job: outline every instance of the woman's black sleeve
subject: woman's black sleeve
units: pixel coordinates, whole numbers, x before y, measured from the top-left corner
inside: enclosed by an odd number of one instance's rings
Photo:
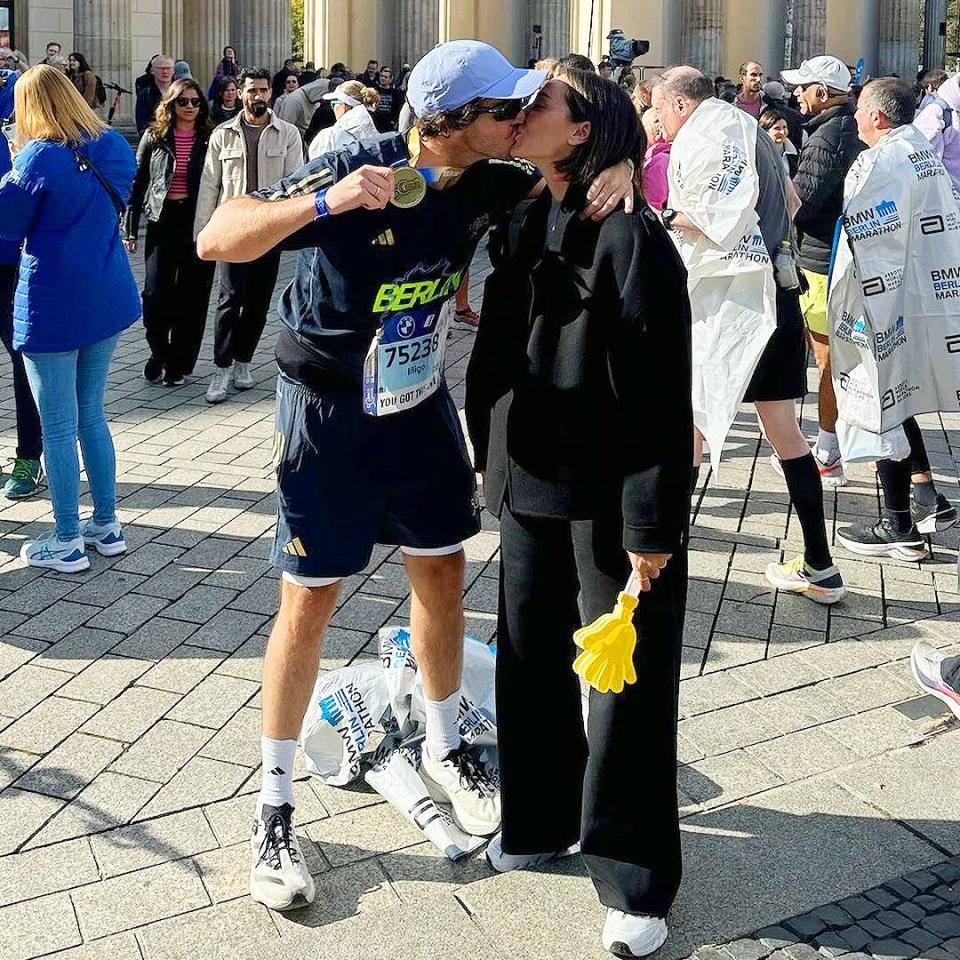
[[[137,168],[128,202],[123,218],[123,234],[126,239],[134,240],[138,237],[139,226],[142,208],[150,175],[151,155],[154,148],[153,134],[148,130],[142,137],[138,146],[137,155]]]
[[[603,302],[610,304],[608,364],[618,408],[617,447],[610,455],[619,457],[623,471],[623,547],[632,552],[674,552],[685,543],[688,528],[693,452],[693,424],[691,390],[691,320],[685,270],[668,236],[652,214],[643,213],[619,217],[617,227],[602,231],[598,254],[608,262]]]

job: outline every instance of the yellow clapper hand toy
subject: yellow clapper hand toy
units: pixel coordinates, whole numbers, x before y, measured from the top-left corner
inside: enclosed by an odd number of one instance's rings
[[[633,661],[637,638],[636,630],[633,624],[633,615],[638,602],[639,579],[632,573],[624,590],[620,592],[613,612],[604,614],[591,624],[576,631],[573,638],[575,643],[583,652],[578,655],[573,665],[574,670],[587,684],[601,693],[621,693],[625,684],[633,684],[638,680]]]

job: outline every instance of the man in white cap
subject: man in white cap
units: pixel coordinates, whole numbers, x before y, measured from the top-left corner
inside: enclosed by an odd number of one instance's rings
[[[400,545],[411,588],[411,641],[424,683],[426,726],[421,772],[433,796],[447,799],[460,826],[471,834],[493,835],[500,822],[500,796],[483,763],[462,742],[459,716],[463,631],[462,595],[465,563],[461,542],[480,530],[477,487],[457,416],[442,374],[449,309],[481,236],[543,184],[530,166],[516,161],[481,162],[509,156],[519,111],[545,81],[546,73],[514,68],[496,49],[478,41],[456,41],[437,46],[412,70],[406,93],[419,121],[408,137],[389,133],[319,157],[272,187],[220,207],[197,241],[203,258],[236,261],[252,260],[280,244],[301,250],[294,280],[282,297],[275,457],[279,488],[279,520],[272,560],[282,573],[280,610],[266,650],[263,681],[262,784],[253,836],[250,887],[253,899],[279,910],[312,901],[315,891],[293,828],[292,766],[299,733],[318,668],[323,635],[336,606],[341,581],[366,569],[375,543]],[[612,211],[633,189],[631,172],[618,168],[608,173],[616,188],[600,184],[591,213]]]
[[[794,184],[802,204],[795,218],[800,243],[799,261],[809,288],[800,300],[817,366],[821,376],[818,400],[819,430],[814,452],[824,486],[836,488],[845,482],[836,431],[837,405],[831,376],[827,313],[827,283],[835,227],[842,210],[844,177],[864,146],[858,136],[854,104],[849,94],[851,75],[846,65],[834,56],[819,56],[802,62],[798,69],[784,71],[782,75],[788,88],[792,88],[800,104],[801,113],[809,118],[806,127],[809,138],[802,152]]]

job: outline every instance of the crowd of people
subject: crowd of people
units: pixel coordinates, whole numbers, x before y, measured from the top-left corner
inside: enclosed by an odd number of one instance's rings
[[[942,70],[922,77],[921,92],[893,77],[855,89],[848,66],[827,54],[770,78],[758,62],[743,63],[736,84],[681,64],[650,79],[575,54],[517,69],[487,43],[453,40],[398,75],[372,59],[358,75],[289,60],[275,73],[242,64],[228,45],[209,85],[172,57],[154,56],[137,84],[137,153],[95,113],[98,81],[82,56],[50,44],[44,64],[0,69],[0,110],[16,119],[0,148],[0,335],[13,361],[18,449],[6,496],[30,496],[46,468],[56,525],[22,547],[26,563],[67,573],[88,568],[88,548],[112,556],[127,549],[116,514],[115,459],[103,398],[117,338],[141,317],[150,351],[144,379],[175,388],[195,373],[219,261],[210,404],[253,386],[252,364],[266,321],[283,249],[298,251],[294,279],[280,300],[275,455],[279,510],[272,559],[281,574],[280,606],[264,657],[261,785],[251,841],[250,895],[275,910],[311,903],[316,891],[295,831],[293,773],[297,743],[341,581],[364,570],[376,543],[399,545],[411,586],[411,642],[422,675],[426,717],[419,772],[466,832],[491,837],[486,858],[501,873],[579,853],[607,911],[601,942],[618,957],[643,957],[662,946],[682,871],[676,799],[677,701],[686,598],[690,505],[707,445],[714,470],[741,403],[753,403],[803,533],[803,553],[766,567],[770,584],[822,604],[841,603],[847,591],[827,534],[822,489],[843,485],[856,431],[857,460],[874,459],[884,501],[880,518],[838,531],[837,541],[856,554],[923,560],[924,537],[957,523],[957,511],[936,488],[916,415],[941,408],[914,404],[880,430],[856,421],[833,368],[857,348],[880,360],[903,344],[903,315],[888,335],[864,338],[875,288],[847,283],[841,312],[829,278],[839,262],[871,263],[881,238],[887,265],[905,260],[915,240],[872,174],[901,164],[911,204],[959,225],[960,92]],[[497,674],[498,772],[461,738],[464,540],[481,530],[476,473],[501,530]],[[584,725],[573,632],[611,607],[628,579],[637,585],[635,681],[619,693],[591,691]],[[467,373],[465,412],[472,459],[442,373],[449,326],[458,317],[477,334]],[[917,681],[960,713],[960,661],[920,644],[913,656]],[[466,278],[475,250],[487,234],[492,265],[480,318],[467,316]],[[806,395],[808,349],[820,374],[818,432],[812,450],[797,424],[796,401]],[[78,439],[95,510],[81,520]],[[879,292],[922,299],[903,271]],[[143,226],[144,286],[138,293],[130,266]],[[550,715],[553,735],[540,738],[528,718]],[[549,808],[541,803],[544,767],[555,782]],[[647,776],[642,793],[622,789],[641,767]],[[62,324],[62,291],[71,291],[71,325]],[[80,237],[89,256],[70,255]]]

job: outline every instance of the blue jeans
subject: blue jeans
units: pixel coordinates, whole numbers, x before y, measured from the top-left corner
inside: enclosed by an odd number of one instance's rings
[[[53,503],[57,535],[62,541],[79,537],[79,507],[80,483],[77,441],[79,437],[90,490],[94,505],[94,521],[100,525],[115,521],[116,488],[116,463],[114,447],[104,412],[104,396],[111,359],[119,337],[115,336],[73,351],[46,353],[24,353],[26,374],[41,417],[46,470]]]

